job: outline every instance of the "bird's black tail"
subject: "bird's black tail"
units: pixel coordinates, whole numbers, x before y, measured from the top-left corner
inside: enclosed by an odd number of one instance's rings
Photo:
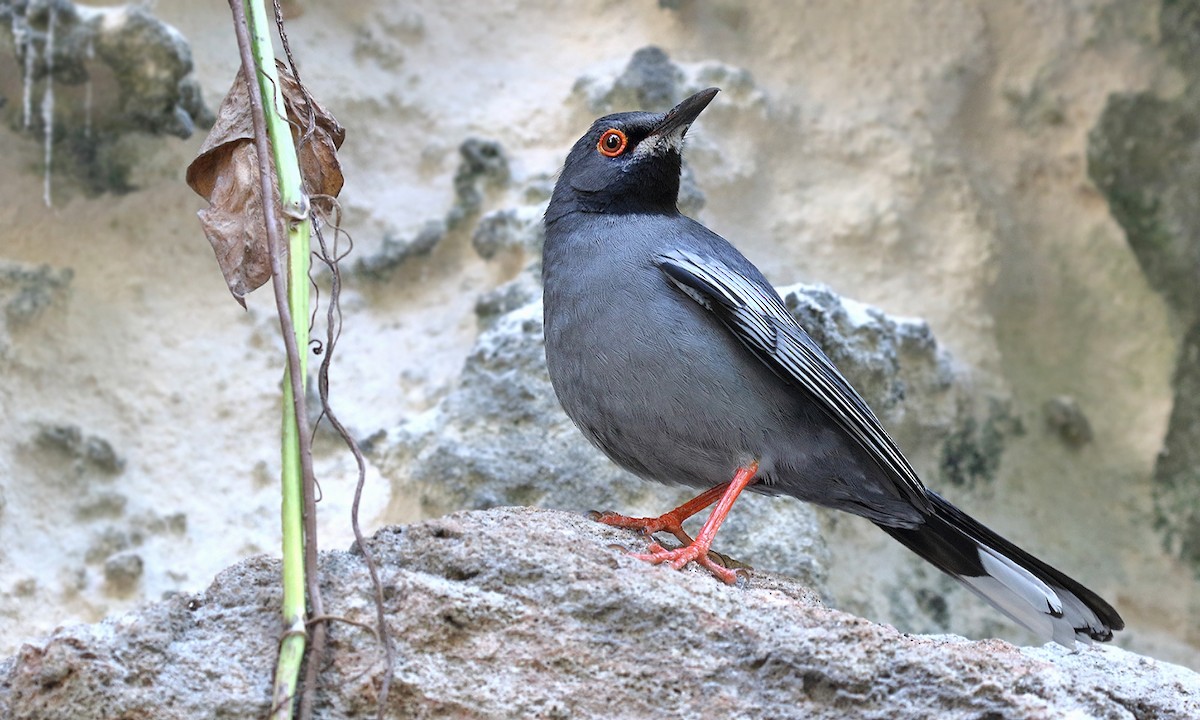
[[[1123,630],[1124,622],[1114,608],[1086,587],[1024,551],[981,524],[935,493],[929,491],[933,512],[916,528],[879,527],[924,559],[948,574],[1018,623],[1048,639],[1073,648],[1076,639],[1086,642],[1111,640],[1113,630]]]

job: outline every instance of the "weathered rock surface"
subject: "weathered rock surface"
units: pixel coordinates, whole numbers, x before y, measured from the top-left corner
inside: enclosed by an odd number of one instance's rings
[[[37,319],[51,306],[64,306],[70,291],[70,284],[73,273],[68,269],[56,269],[46,265],[34,266],[0,259],[0,359],[4,359],[10,349],[12,334],[19,331]]]
[[[1186,91],[1165,98],[1155,91],[1111,95],[1088,140],[1088,173],[1105,197],[1113,217],[1123,227],[1129,244],[1149,282],[1163,295],[1184,330],[1173,380],[1174,395],[1170,421],[1154,470],[1155,527],[1163,534],[1163,545],[1200,575],[1200,302],[1194,286],[1200,269],[1200,205],[1196,204],[1197,174],[1200,169],[1200,129],[1195,120],[1200,109],[1200,67],[1195,58],[1200,41],[1200,7],[1192,3],[1164,2],[1159,16],[1161,48],[1186,85]]]
[[[34,0],[0,3],[0,22],[12,32],[0,34],[0,49],[15,58],[18,72],[0,74],[0,116],[13,128],[21,127],[34,141],[47,143],[45,159],[55,172],[70,175],[90,194],[130,191],[129,177],[136,153],[133,146],[120,144],[123,135],[135,132],[188,138],[199,127],[210,127],[215,118],[204,102],[199,82],[193,73],[192,46],[179,30],[154,16],[148,8],[137,4],[109,7],[95,7],[63,0]]]
[[[509,165],[503,149],[497,141],[469,138],[461,143],[458,150],[460,161],[453,180],[455,201],[443,217],[429,220],[411,237],[402,238],[386,235],[377,253],[355,260],[354,269],[365,278],[380,281],[389,279],[398,268],[411,258],[428,255],[447,233],[476,218],[484,202],[486,189],[504,186],[509,180]]]
[[[465,718],[763,717],[778,718],[1192,718],[1200,714],[1200,675],[1111,647],[1019,648],[998,640],[971,642],[952,636],[914,636],[824,607],[813,593],[790,578],[753,571],[740,587],[725,586],[694,567],[677,572],[629,558],[610,546],[643,550],[645,543],[635,534],[598,525],[575,514],[501,507],[381,530],[369,543],[380,567],[396,658],[386,716],[390,718]],[[269,709],[269,681],[278,634],[278,562],[256,557],[227,569],[203,593],[181,595],[96,625],[64,628],[0,664],[0,716],[18,718],[206,718],[263,717]],[[335,622],[316,712],[322,719],[372,716],[382,675],[379,649],[370,632]],[[323,589],[329,614],[369,624],[374,618],[362,555],[353,551],[323,554]]]

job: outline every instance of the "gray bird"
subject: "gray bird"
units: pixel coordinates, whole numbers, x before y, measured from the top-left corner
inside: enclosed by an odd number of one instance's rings
[[[1075,641],[1108,640],[1125,625],[1116,611],[1095,593],[986,528],[924,485],[870,408],[790,313],[761,272],[727,241],[677,210],[683,142],[689,126],[719,91],[710,87],[663,114],[628,112],[599,118],[569,152],[546,212],[543,274],[546,353],[550,378],[563,408],[586,437],[622,467],[646,479],[706,489],[699,497],[657,518],[630,518],[607,512],[597,518],[612,525],[673,533],[684,545],[670,551],[655,543],[642,559],[679,568],[695,560],[728,583],[737,576],[713,560],[708,551],[719,526],[743,488],[770,495],[784,495],[863,516],[1018,623],[1048,639],[1073,648]],[[694,540],[683,531],[681,521],[714,503],[718,504]]]

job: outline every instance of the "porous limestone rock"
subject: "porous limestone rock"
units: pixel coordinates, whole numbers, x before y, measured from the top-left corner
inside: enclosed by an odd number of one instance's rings
[[[43,159],[52,166],[44,171],[63,173],[76,179],[88,193],[131,191],[129,175],[134,164],[134,146],[121,143],[122,136],[135,132],[188,138],[200,127],[209,127],[216,118],[203,100],[200,84],[195,76],[191,46],[185,35],[138,4],[100,7],[60,0],[0,3],[0,24],[12,32],[0,34],[0,50],[14,57],[17,72],[0,75],[0,107],[9,127],[20,128],[39,143],[49,143]]]
[[[382,530],[367,542],[379,566],[388,626],[396,652],[385,718],[487,718],[740,717],[920,720],[931,718],[1143,718],[1182,720],[1200,715],[1200,676],[1186,669],[1110,647],[1020,648],[1001,641],[970,642],[955,636],[915,636],[825,607],[809,589],[786,577],[752,571],[741,586],[725,586],[700,570],[675,571],[624,557],[619,548],[645,548],[636,534],[591,523],[577,514],[502,507]],[[257,556],[224,570],[204,592],[183,593],[95,625],[64,627],[0,662],[0,716],[41,720],[145,717],[167,720],[204,717],[264,717],[269,710],[272,669],[279,635],[279,563]],[[367,629],[336,621],[337,617],[371,625],[375,618],[363,556],[354,550],[325,552],[321,561],[326,613],[334,619],[314,715],[323,719],[375,716],[384,665],[379,644]]]

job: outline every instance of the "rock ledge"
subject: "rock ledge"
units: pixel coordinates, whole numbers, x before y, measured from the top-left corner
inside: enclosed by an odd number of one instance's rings
[[[998,640],[971,642],[954,636],[913,636],[823,606],[814,594],[785,577],[753,571],[744,587],[726,587],[696,569],[675,572],[628,558],[610,546],[644,548],[637,535],[594,524],[579,515],[517,507],[460,513],[410,526],[384,528],[369,542],[380,562],[397,657],[387,715],[394,718],[624,717],[919,718],[1200,718],[1200,675],[1106,645],[1069,652],[1060,648],[1019,648]],[[0,664],[0,718],[197,718],[262,717],[268,710],[268,684],[278,633],[278,562],[259,556],[223,571],[203,594],[177,596],[97,625],[63,628]],[[350,624],[334,624],[318,710],[321,718],[371,716],[383,667],[371,634]],[[362,556],[353,551],[322,554],[326,603],[331,614],[369,623],[373,614]]]

